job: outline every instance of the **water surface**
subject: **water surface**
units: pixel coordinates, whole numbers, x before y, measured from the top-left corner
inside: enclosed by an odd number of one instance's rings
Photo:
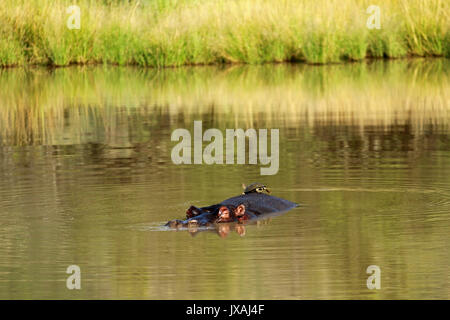
[[[0,70],[0,298],[125,299],[397,299],[449,298],[450,168],[450,84],[448,59],[423,60],[419,59],[326,66],[281,65],[183,68],[166,70],[92,67],[56,69],[10,69]],[[251,128],[278,128],[280,132],[280,168],[275,176],[260,176],[260,165],[173,165],[170,154],[174,144],[169,137],[176,128],[193,129],[193,120],[202,120],[204,129]],[[208,205],[243,192],[240,184],[261,181],[271,187],[275,195],[304,205],[283,215],[242,228],[198,233],[163,231],[158,227],[170,219],[182,218],[188,205]],[[66,289],[66,268],[73,263],[81,267],[82,290]],[[366,269],[370,264],[381,267],[381,290],[368,290]]]

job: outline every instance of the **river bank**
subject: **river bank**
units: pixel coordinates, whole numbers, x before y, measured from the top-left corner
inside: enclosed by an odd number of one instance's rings
[[[177,1],[105,1],[98,3],[86,0],[76,2],[80,9],[80,29],[68,29],[67,24],[68,20],[73,22],[74,14],[66,9],[74,3],[69,1],[41,0],[30,2],[19,0],[5,0],[0,9],[0,67],[36,65],[62,66],[92,64],[133,65],[148,67],[171,67],[185,65],[229,64],[233,63],[254,64],[295,61],[311,64],[323,64],[362,60],[368,58],[399,58],[413,56],[450,56],[449,2],[436,0],[426,1],[415,0],[385,1],[380,5],[380,29],[367,28],[369,1],[349,0],[343,2],[327,1],[270,1],[266,0],[210,1],[181,0]]]

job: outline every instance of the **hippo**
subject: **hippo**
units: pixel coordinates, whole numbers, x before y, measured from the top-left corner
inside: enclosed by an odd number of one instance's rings
[[[254,192],[256,193],[245,193],[225,200],[217,204],[199,208],[192,205],[186,210],[186,220],[171,220],[164,225],[171,228],[178,228],[183,227],[192,228],[212,226],[221,223],[225,223],[236,222],[242,224],[248,221],[258,219],[270,214],[287,211],[300,205],[287,200],[263,193]]]

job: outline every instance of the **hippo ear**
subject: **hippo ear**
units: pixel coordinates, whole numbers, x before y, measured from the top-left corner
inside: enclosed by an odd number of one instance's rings
[[[231,217],[230,216],[230,210],[225,206],[221,206],[219,209],[217,218],[216,222],[220,223],[221,222],[227,222],[229,221]]]
[[[229,210],[226,206],[222,206],[219,208],[218,215],[221,216],[228,216],[229,214]]]
[[[245,210],[246,210],[244,205],[242,204],[238,206],[235,211],[236,216],[243,216],[245,214]]]

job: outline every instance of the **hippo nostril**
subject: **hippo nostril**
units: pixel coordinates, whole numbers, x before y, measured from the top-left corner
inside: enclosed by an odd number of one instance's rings
[[[188,227],[193,227],[198,226],[198,221],[196,220],[190,220],[188,223]]]
[[[171,228],[175,228],[179,227],[181,223],[180,220],[172,220],[170,221],[165,225]]]

